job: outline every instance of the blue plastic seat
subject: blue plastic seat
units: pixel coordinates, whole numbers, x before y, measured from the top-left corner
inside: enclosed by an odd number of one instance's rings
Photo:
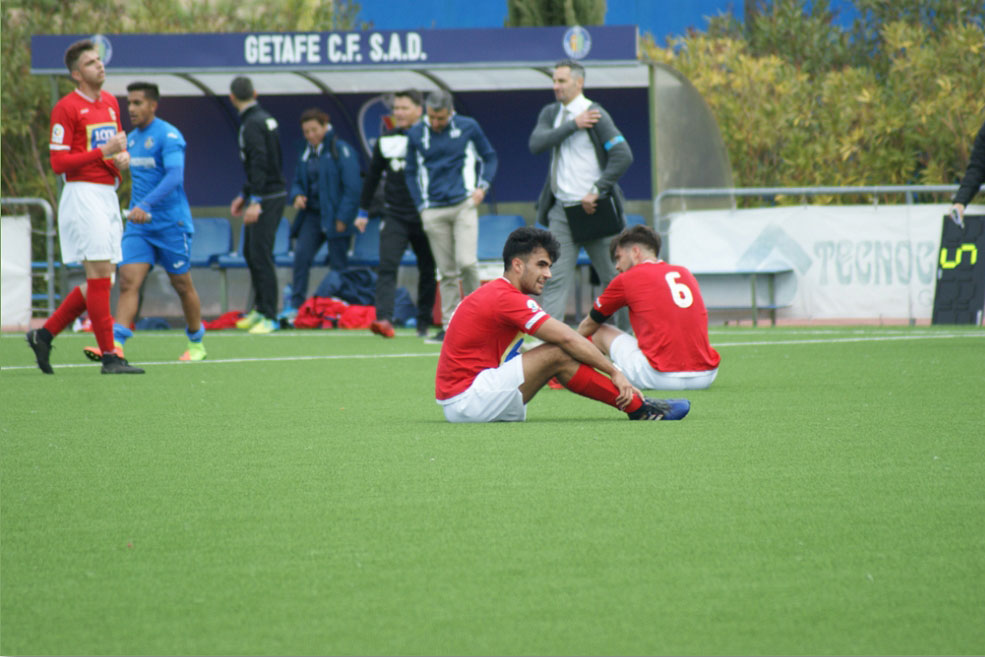
[[[417,267],[417,258],[412,248],[408,246],[403,255],[399,266],[408,267]]]
[[[484,215],[479,217],[478,236],[478,261],[501,261],[503,249],[507,238],[515,229],[525,226],[526,222],[521,215]]]
[[[193,218],[194,232],[191,251],[191,267],[210,267],[222,255],[228,255],[232,249],[232,234],[229,220],[225,218]]]
[[[216,259],[216,263],[220,269],[231,268],[241,268],[246,267],[246,262],[242,252],[245,241],[245,225],[242,224],[237,248],[235,252],[230,251]],[[276,262],[278,256],[286,256],[290,251],[290,241],[289,237],[290,225],[286,217],[282,217],[275,235],[273,254]],[[293,264],[293,256],[289,261]]]
[[[625,214],[626,219],[627,227],[635,225],[647,225],[646,219],[642,215],[634,214]]]
[[[241,228],[237,250],[228,252],[215,258],[212,262],[212,266],[220,271],[221,309],[224,314],[228,309],[228,278],[227,269],[243,268],[247,266],[243,251],[245,231],[245,224]],[[274,249],[275,264],[279,255],[288,255],[290,243],[289,235],[290,229],[289,222],[286,218],[282,217],[275,236]]]

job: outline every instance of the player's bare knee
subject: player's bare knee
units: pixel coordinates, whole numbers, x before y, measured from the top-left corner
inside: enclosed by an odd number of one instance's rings
[[[142,282],[142,280],[137,277],[121,272],[119,278],[120,293],[123,294],[129,293],[135,290],[138,290]]]
[[[184,275],[175,275],[170,277],[170,281],[173,288],[178,295],[183,297],[194,289],[189,273]]]

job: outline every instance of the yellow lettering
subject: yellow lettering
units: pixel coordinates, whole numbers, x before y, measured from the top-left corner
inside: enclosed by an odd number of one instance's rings
[[[948,248],[942,248],[940,252],[940,265],[942,269],[954,269],[962,263],[963,256],[966,251],[971,254],[970,259],[970,263],[973,267],[977,261],[977,247],[973,244],[963,244],[956,249],[955,255],[953,260],[948,258]]]

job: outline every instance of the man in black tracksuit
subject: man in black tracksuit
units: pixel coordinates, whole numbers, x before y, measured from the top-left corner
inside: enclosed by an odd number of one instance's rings
[[[282,155],[277,121],[257,103],[255,91],[250,78],[239,76],[231,84],[230,99],[240,114],[241,123],[238,135],[239,148],[247,179],[240,195],[229,205],[232,216],[243,214],[244,229],[244,242],[241,249],[248,266],[255,295],[255,303],[249,314],[237,323],[238,328],[249,329],[251,333],[269,333],[277,328],[278,291],[273,251],[276,232],[282,217],[286,201],[286,188],[282,173]]]
[[[375,299],[376,319],[370,327],[373,332],[387,338],[395,336],[392,322],[394,310],[397,272],[402,257],[409,242],[416,256],[419,273],[418,292],[417,334],[424,337],[431,321],[436,289],[435,264],[427,236],[423,229],[420,216],[408,190],[404,171],[407,146],[406,130],[420,119],[422,112],[422,97],[418,91],[411,89],[394,94],[393,109],[394,127],[384,132],[376,143],[370,165],[362,189],[358,221],[364,221],[381,177],[385,171],[384,194],[384,217],[380,238],[380,262]]]
[[[961,182],[960,188],[954,196],[952,210],[957,210],[962,221],[967,204],[969,205],[985,180],[985,123],[983,123],[974,141],[967,170]]]

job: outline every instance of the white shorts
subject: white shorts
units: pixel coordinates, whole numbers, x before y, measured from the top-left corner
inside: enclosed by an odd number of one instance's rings
[[[717,376],[718,368],[702,371],[680,372],[661,372],[653,367],[639,348],[635,338],[627,334],[622,334],[615,338],[610,345],[609,354],[613,362],[621,369],[628,380],[637,388],[651,390],[696,390],[708,388]]]
[[[463,392],[451,398],[437,401],[442,405],[446,419],[454,423],[473,422],[524,421],[526,416],[526,407],[519,387],[524,381],[521,356],[516,356],[497,367],[484,370],[478,374],[469,388]]]
[[[84,182],[67,182],[64,186],[58,207],[58,228],[62,259],[63,263],[75,263],[85,261],[108,261],[118,264],[122,259],[121,243],[123,227],[119,201],[114,186]]]

